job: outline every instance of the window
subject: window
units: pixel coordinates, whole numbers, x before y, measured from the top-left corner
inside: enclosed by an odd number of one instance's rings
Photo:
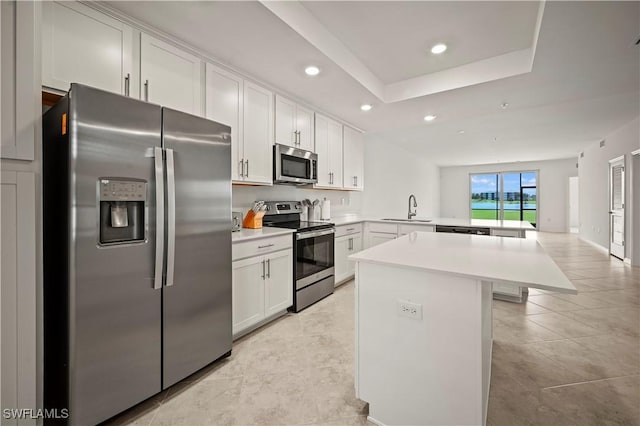
[[[470,175],[471,198],[470,202],[471,218],[476,219],[506,220],[529,221],[535,228],[537,221],[537,209],[538,193],[537,189],[538,171],[523,171],[521,172],[509,172],[474,174]]]

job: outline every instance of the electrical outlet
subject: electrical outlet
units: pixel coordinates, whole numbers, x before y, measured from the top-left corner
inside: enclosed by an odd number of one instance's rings
[[[397,304],[398,314],[412,319],[421,320],[422,318],[422,304],[416,304],[406,300],[402,300],[398,299]]]

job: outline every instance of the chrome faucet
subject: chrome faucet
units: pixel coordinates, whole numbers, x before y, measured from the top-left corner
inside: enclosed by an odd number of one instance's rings
[[[412,217],[416,216],[417,213],[414,211],[413,213],[411,210],[412,206],[411,201],[413,198],[413,207],[416,208],[417,208],[417,203],[415,195],[411,194],[409,197],[408,214],[408,219],[412,219]]]

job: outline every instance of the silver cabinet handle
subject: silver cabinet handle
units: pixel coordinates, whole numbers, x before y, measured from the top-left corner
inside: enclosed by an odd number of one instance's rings
[[[166,149],[167,179],[167,194],[168,198],[167,203],[167,228],[168,232],[167,241],[167,257],[166,286],[172,286],[174,283],[175,257],[175,235],[176,231],[175,226],[176,216],[176,202],[175,177],[174,154],[173,149]]]
[[[357,187],[358,185],[358,176],[355,176],[355,181]]]
[[[147,101],[148,103],[149,97],[149,80],[147,79],[144,84],[144,91],[145,101]]]
[[[249,177],[249,160],[247,160],[249,159],[245,160],[246,164],[246,168],[245,177]]]
[[[297,132],[298,136],[298,144],[300,147],[301,143],[301,131],[299,131]]]
[[[270,273],[270,259],[268,259],[266,260],[267,264],[267,278],[271,278]]]
[[[258,249],[260,249],[272,247],[275,245],[273,244],[268,244],[266,245],[258,246]]]
[[[156,225],[155,273],[153,289],[162,289],[162,280],[164,256],[164,179],[163,150],[159,147],[154,147],[154,154],[155,177],[156,199]]]
[[[265,270],[265,264],[266,262],[263,258],[262,263],[262,274],[261,278],[264,280],[266,275]]]
[[[349,238],[349,250],[352,251],[353,249],[353,238]]]
[[[240,177],[244,177],[244,161],[242,158],[239,163],[240,163]]]
[[[130,96],[130,73],[127,73],[124,80],[125,81],[124,94],[126,96]]]

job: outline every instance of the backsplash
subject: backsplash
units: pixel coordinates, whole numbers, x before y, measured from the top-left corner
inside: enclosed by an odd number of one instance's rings
[[[232,188],[232,202],[233,210],[246,212],[253,204],[255,200],[276,201],[300,201],[306,198],[312,201],[316,199],[322,200],[326,197],[331,203],[331,217],[338,217],[353,214],[362,214],[363,192],[331,190],[321,190],[311,189],[289,185],[259,186],[254,186],[234,185]]]

